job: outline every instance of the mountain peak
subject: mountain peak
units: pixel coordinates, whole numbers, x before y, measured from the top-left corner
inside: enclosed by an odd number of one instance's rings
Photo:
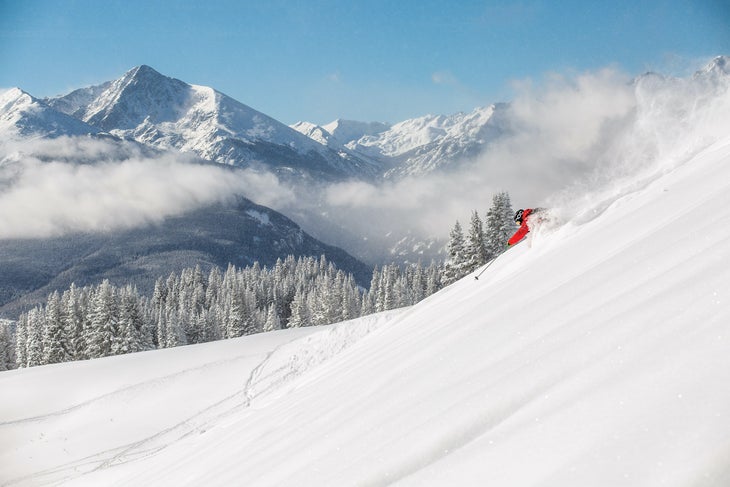
[[[22,101],[27,103],[31,103],[36,100],[29,94],[18,87],[14,87],[7,90],[0,91],[0,112],[6,110],[10,106]]]
[[[702,70],[706,73],[713,73],[725,75],[730,75],[730,57],[726,56],[717,56]]]
[[[342,119],[338,119],[328,124],[321,127],[337,139],[340,143],[344,145],[350,142],[356,141],[365,136],[374,136],[386,131],[391,128],[390,124],[378,122],[362,122]]]
[[[13,88],[0,93],[0,131],[9,135],[13,134],[22,136],[39,135],[49,137],[56,137],[62,135],[82,135],[98,133],[98,130],[70,116],[55,109],[19,88]]]
[[[155,81],[170,80],[174,79],[163,75],[151,67],[144,64],[133,68],[125,73],[125,74],[121,79],[125,80],[144,81]]]
[[[175,119],[176,108],[188,98],[191,86],[177,79],[166,77],[147,65],[141,65],[128,71],[119,79],[110,83],[87,107],[82,115],[84,121],[108,131],[121,129],[126,130],[136,128],[146,120],[157,122]]]

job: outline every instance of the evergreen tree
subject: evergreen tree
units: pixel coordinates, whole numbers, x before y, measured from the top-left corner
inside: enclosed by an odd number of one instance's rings
[[[487,212],[486,221],[485,237],[487,252],[492,259],[506,250],[508,238],[515,232],[514,213],[511,204],[508,192],[500,192],[494,196],[492,205]]]
[[[425,296],[429,296],[435,294],[442,287],[443,273],[443,268],[439,265],[433,262],[432,263],[427,270],[426,285],[426,289]]]
[[[449,259],[445,265],[444,274],[444,278],[445,284],[450,284],[456,281],[465,275],[466,260],[464,236],[462,228],[458,220],[457,220],[450,234],[449,241],[447,248]]]
[[[398,267],[395,265],[388,265],[383,267],[383,273],[382,271],[383,281],[380,288],[383,290],[383,301],[382,299],[383,310],[390,310],[395,309],[400,306],[401,298],[398,292],[399,290],[397,285],[398,277]]]
[[[118,308],[114,289],[108,280],[104,280],[101,285],[97,288],[93,294],[90,305],[91,307],[89,315],[90,319],[90,326],[86,333],[86,339],[88,354],[89,358],[98,358],[112,355],[115,348],[115,343],[118,339]]]
[[[155,329],[156,333],[156,346],[159,348],[165,348],[167,345],[167,317],[166,308],[164,302],[156,311],[156,325]]]
[[[165,334],[166,338],[165,344],[165,348],[173,348],[179,346],[187,345],[185,330],[181,326],[178,316],[177,309],[173,308],[168,308],[168,312],[165,318],[166,328]]]
[[[66,350],[66,336],[61,311],[61,301],[58,292],[54,292],[48,298],[45,311],[45,317],[43,333],[43,364],[61,363],[67,361],[69,356]]]
[[[296,328],[310,326],[310,315],[308,306],[306,293],[302,286],[300,287],[295,294],[291,306],[291,315],[287,324],[287,328]]]
[[[119,300],[119,320],[118,324],[119,336],[112,351],[113,355],[138,352],[145,349],[145,342],[150,340],[144,338],[144,334],[146,330],[143,319],[138,295],[135,289],[130,286],[126,286],[122,291]]]
[[[84,337],[84,312],[85,306],[83,302],[83,293],[72,283],[70,288],[62,295],[61,306],[63,311],[64,331],[66,338],[68,357],[69,360],[80,360],[86,358],[86,343]]]
[[[268,308],[266,320],[263,330],[264,332],[268,332],[280,329],[281,328],[281,324],[276,308],[275,304],[272,303]]]
[[[28,367],[43,365],[44,361],[43,344],[43,333],[45,318],[43,311],[40,307],[36,307],[28,312],[27,319],[26,354],[26,362]]]
[[[28,328],[28,319],[27,314],[21,314],[16,325],[15,342],[15,354],[18,367],[23,368],[28,366],[27,354]]]
[[[10,370],[17,367],[15,358],[14,347],[14,341],[8,325],[0,323],[0,371]]]
[[[485,235],[482,221],[477,211],[473,211],[471,219],[470,229],[467,239],[465,253],[465,267],[464,272],[465,274],[474,270],[487,262],[488,255],[485,242]]]
[[[238,292],[233,292],[228,297],[227,308],[226,338],[234,338],[244,336],[246,327],[246,313],[244,301],[242,293]]]

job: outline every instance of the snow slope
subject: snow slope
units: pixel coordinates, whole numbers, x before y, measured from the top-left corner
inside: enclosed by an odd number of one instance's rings
[[[730,137],[725,137],[679,164],[597,209],[592,218],[576,218],[558,228],[534,230],[530,239],[502,255],[477,281],[469,276],[411,308],[328,327],[280,332],[237,340],[87,362],[0,373],[0,485],[169,485],[342,486],[346,485],[573,486],[730,486]]]

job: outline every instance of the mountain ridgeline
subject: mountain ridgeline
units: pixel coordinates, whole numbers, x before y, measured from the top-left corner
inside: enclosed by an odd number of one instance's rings
[[[132,139],[158,148],[192,152],[206,160],[239,167],[264,167],[282,177],[311,177],[316,179],[335,180],[353,177],[366,178],[375,176],[379,170],[377,166],[352,154],[333,150],[320,144],[279,122],[209,87],[191,85],[179,80],[164,76],[147,66],[139,66],[126,73],[122,78],[96,86],[80,89],[64,96],[44,100],[48,106],[84,122],[98,130],[123,138]]]

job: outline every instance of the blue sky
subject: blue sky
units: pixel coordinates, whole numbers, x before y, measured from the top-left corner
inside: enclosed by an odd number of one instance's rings
[[[0,88],[19,87],[37,97],[52,96],[119,77],[134,66],[147,64],[164,74],[190,83],[211,86],[287,124],[302,120],[324,124],[337,118],[394,122],[427,114],[449,114],[511,99],[514,82],[540,79],[550,72],[571,73],[614,67],[631,75],[653,70],[669,74],[685,74],[715,55],[730,54],[730,4],[727,0],[665,1],[526,0],[515,2],[445,0],[289,0],[198,0],[194,1],[130,0],[0,0]]]

